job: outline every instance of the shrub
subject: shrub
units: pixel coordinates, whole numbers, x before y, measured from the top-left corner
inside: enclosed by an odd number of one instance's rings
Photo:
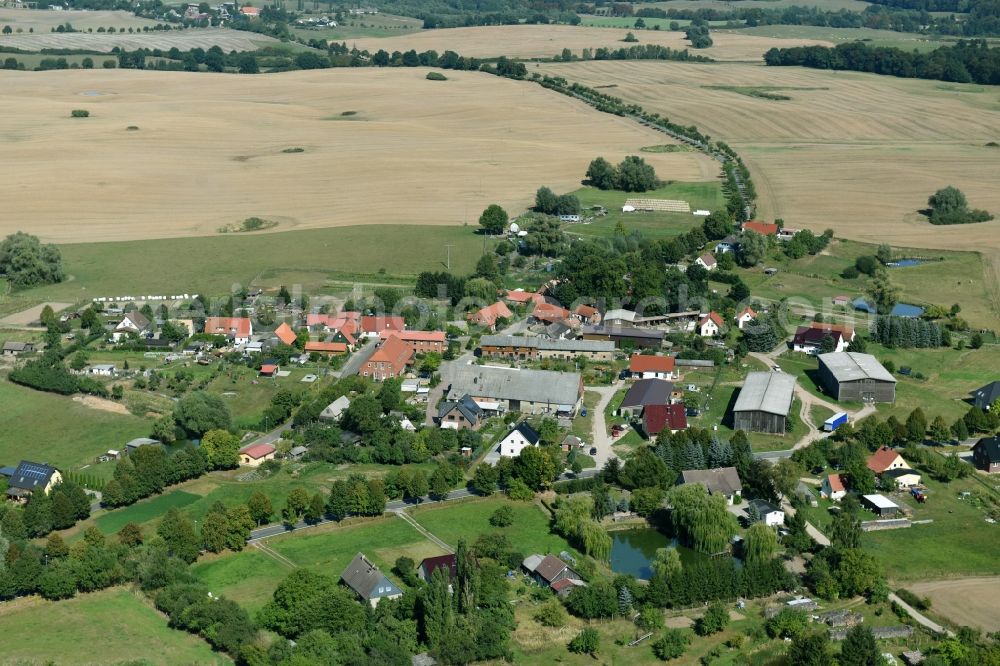
[[[685,651],[690,640],[687,634],[679,629],[668,629],[659,640],[652,644],[652,648],[656,657],[664,661],[666,661],[680,657]]]
[[[507,504],[496,509],[491,516],[489,520],[490,524],[495,527],[509,527],[513,522],[514,515],[512,507]]]
[[[76,109],[71,111],[71,117],[76,118],[86,118],[90,116],[89,111],[81,109]]]
[[[695,626],[696,633],[701,636],[707,636],[721,631],[726,628],[729,622],[729,614],[727,608],[720,603],[712,603],[708,608],[703,616],[696,621]]]
[[[586,628],[579,633],[576,637],[572,639],[568,645],[568,649],[572,652],[582,654],[595,654],[599,648],[599,635],[595,629],[590,628]]]
[[[427,80],[436,81],[446,81],[447,77],[441,73],[432,71],[427,73],[426,78]]]
[[[551,599],[542,605],[534,615],[534,619],[542,625],[548,627],[561,627],[566,624],[567,614],[561,604],[556,599]]]

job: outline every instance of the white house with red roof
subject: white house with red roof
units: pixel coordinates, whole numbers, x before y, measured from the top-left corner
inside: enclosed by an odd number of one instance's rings
[[[759,316],[753,309],[747,306],[740,313],[736,315],[735,320],[738,328],[742,331],[746,324],[751,322]]]
[[[713,311],[703,315],[699,321],[697,328],[700,336],[705,337],[714,337],[721,333],[723,326],[723,321],[720,315]]]
[[[675,358],[670,356],[661,356],[634,354],[630,358],[629,371],[633,379],[658,379],[673,380],[678,377]]]
[[[248,6],[240,7],[240,13],[244,16],[251,18],[259,18],[261,10],[260,8]]]
[[[842,477],[838,474],[829,474],[823,481],[821,485],[821,496],[829,499],[833,501],[840,501],[846,494],[846,488]]]
[[[376,315],[372,316],[362,316],[360,320],[360,329],[363,336],[369,338],[378,338],[382,332],[401,331],[405,330],[405,319],[401,316]]]
[[[205,324],[204,333],[212,335],[220,335],[225,336],[231,340],[235,345],[241,345],[249,343],[252,335],[252,323],[249,318],[241,317],[207,317]]]
[[[468,315],[467,319],[469,323],[487,328],[492,331],[495,330],[497,320],[501,318],[506,319],[512,318],[513,314],[504,302],[498,301],[490,306],[486,306],[475,312]]]
[[[408,330],[400,331],[393,331],[381,331],[379,334],[380,339],[385,340],[392,336],[397,337],[405,343],[416,353],[423,353],[432,352],[443,353],[447,347],[446,334],[442,331],[412,331]]]

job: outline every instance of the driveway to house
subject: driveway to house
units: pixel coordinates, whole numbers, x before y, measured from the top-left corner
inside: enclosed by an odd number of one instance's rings
[[[587,388],[586,390],[597,392],[601,396],[597,405],[593,408],[592,435],[592,442],[591,446],[596,448],[598,452],[593,456],[597,469],[602,469],[609,459],[618,457],[613,451],[613,440],[608,433],[605,415],[605,410],[613,398],[615,394],[622,386],[622,382],[619,380],[610,386],[594,387]]]
[[[893,601],[906,611],[913,619],[923,626],[937,633],[951,637],[955,635],[952,631],[948,630],[925,616],[905,602],[895,593],[890,593],[888,596],[889,600]]]
[[[269,444],[273,445],[279,440],[283,438],[284,434],[292,429],[292,421],[291,419],[274,429],[257,437],[256,439],[241,445],[241,448],[257,444]]]
[[[807,534],[818,544],[825,547],[831,545],[830,540],[820,531],[817,528],[807,521],[805,524]],[[783,498],[781,504],[782,509],[787,515],[794,516],[796,511],[787,500]]]

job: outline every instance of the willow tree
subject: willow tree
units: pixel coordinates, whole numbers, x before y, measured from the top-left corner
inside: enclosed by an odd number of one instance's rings
[[[771,559],[777,550],[777,537],[773,529],[762,523],[754,523],[747,531],[744,541],[744,556],[746,564],[761,563]]]
[[[725,499],[719,495],[711,496],[700,484],[688,484],[674,489],[668,495],[668,501],[672,507],[671,518],[674,529],[681,541],[690,547],[702,553],[713,554],[726,550],[732,537],[738,531],[735,517],[728,512]]]
[[[578,495],[559,499],[554,514],[556,530],[575,543],[589,556],[602,561],[607,561],[610,557],[612,540],[605,529],[592,518],[593,500],[589,495]]]

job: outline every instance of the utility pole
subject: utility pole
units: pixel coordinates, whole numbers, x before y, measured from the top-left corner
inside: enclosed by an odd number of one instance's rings
[[[447,250],[447,256],[446,267],[450,272],[450,249],[455,246],[450,244],[445,246]]]

